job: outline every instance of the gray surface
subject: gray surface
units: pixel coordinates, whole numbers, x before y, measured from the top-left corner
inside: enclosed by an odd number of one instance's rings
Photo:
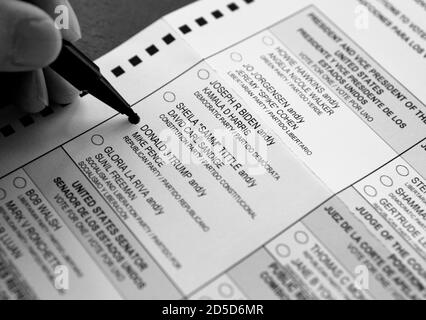
[[[79,18],[83,34],[83,39],[79,41],[78,46],[94,60],[106,53],[166,14],[194,1],[195,0],[70,0]]]

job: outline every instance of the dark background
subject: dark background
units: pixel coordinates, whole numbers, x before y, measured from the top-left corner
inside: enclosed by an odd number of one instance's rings
[[[93,59],[100,57],[163,16],[177,9],[194,1],[195,0],[70,0],[70,1],[79,19],[83,35],[83,39],[79,41],[78,46]]]

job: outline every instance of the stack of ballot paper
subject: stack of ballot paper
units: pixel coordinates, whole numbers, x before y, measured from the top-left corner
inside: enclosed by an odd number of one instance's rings
[[[424,1],[368,0],[218,0],[199,1],[161,19],[97,61],[105,75],[142,118],[136,127],[88,94],[72,106],[51,106],[38,115],[12,114],[8,108],[0,110],[0,299],[426,299],[426,106],[426,5]]]

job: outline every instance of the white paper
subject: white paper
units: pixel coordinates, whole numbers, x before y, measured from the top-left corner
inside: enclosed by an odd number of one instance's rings
[[[52,106],[50,111],[30,118],[2,110],[0,148],[0,255],[1,261],[0,298],[81,299],[422,299],[426,297],[426,129],[425,105],[426,63],[425,22],[426,11],[416,1],[332,0],[281,1],[275,0],[233,1],[200,1],[168,15],[97,61],[106,76],[142,118],[136,127],[89,95],[64,108]]]

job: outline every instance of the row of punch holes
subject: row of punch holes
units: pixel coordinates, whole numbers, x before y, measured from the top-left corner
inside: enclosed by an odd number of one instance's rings
[[[215,10],[210,13],[211,17],[203,16],[194,19],[194,23],[190,24],[185,24],[179,27],[179,31],[184,35],[191,33],[195,27],[201,28],[208,24],[209,24],[209,19],[217,20],[223,18],[227,14],[238,11],[241,7],[241,4],[237,2],[232,2],[227,4],[225,10]],[[134,55],[136,56],[131,57],[128,61],[133,68],[139,65],[143,62],[139,55]],[[115,77],[119,77],[126,73],[125,69],[121,66],[118,66],[111,70],[112,73]],[[145,49],[146,53],[150,56],[156,55],[159,51],[158,47],[153,44]],[[176,40],[172,34],[168,34],[161,39],[167,45],[169,45]],[[254,0],[241,0],[241,3],[247,5],[256,1]]]
[[[196,18],[193,23],[184,24],[178,28],[182,35],[186,35],[192,32],[197,28],[202,28],[213,21],[221,19],[227,15],[240,10],[243,5],[248,5],[256,1],[254,0],[240,0],[238,3],[237,1],[228,3],[224,9],[218,9],[211,12],[207,15]],[[38,117],[45,118],[55,113],[54,107],[48,106],[37,115],[25,115],[18,119],[19,124],[25,128],[29,127],[35,123]],[[0,127],[0,135],[6,138],[16,133],[16,129],[15,125],[10,124]],[[139,66],[143,61],[138,54],[128,59],[128,63],[133,67]],[[156,55],[160,50],[158,46],[154,44],[152,44],[145,49],[146,53],[150,56]],[[167,34],[161,39],[164,44],[169,45],[173,43],[177,39],[171,34]],[[111,70],[112,74],[116,77],[122,76],[125,72],[124,67],[118,66]],[[87,95],[86,93],[82,93],[81,96]]]
[[[46,118],[54,114],[57,107],[47,106],[49,107],[44,108],[42,111],[37,114],[31,115],[33,114],[28,114],[24,115],[19,118],[18,117],[18,122],[22,127],[27,128],[31,126],[36,123],[38,117],[39,118]],[[11,124],[8,124],[1,127],[0,128],[0,136],[4,137],[5,138],[9,137],[16,133],[16,126]],[[66,108],[69,105],[62,105],[58,107]]]

